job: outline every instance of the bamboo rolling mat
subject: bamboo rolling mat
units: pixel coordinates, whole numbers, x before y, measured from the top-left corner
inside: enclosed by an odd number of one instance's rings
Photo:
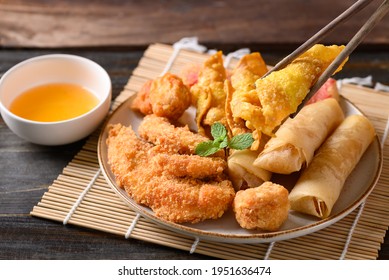
[[[96,131],[88,140],[83,148],[65,168],[31,212],[32,216],[43,218],[119,235],[128,238],[133,238],[178,249],[223,259],[376,259],[389,224],[389,148],[388,141],[383,141],[384,166],[378,184],[365,202],[353,212],[338,222],[322,230],[305,236],[278,242],[254,244],[240,244],[220,243],[202,240],[171,231],[145,219],[129,208],[108,185],[99,168],[96,149],[99,131]],[[203,62],[208,55],[185,50],[178,50],[169,45],[155,44],[148,48],[120,95],[116,98],[112,105],[113,110],[130,96],[138,91],[145,81],[155,78],[165,71],[179,74],[184,65]],[[341,94],[350,100],[366,114],[373,123],[381,140],[387,125],[389,102],[389,94],[362,87],[344,84],[341,89]],[[233,66],[236,60],[232,59],[228,65]]]

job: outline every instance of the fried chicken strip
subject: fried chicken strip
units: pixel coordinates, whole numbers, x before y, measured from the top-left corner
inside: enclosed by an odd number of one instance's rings
[[[142,186],[141,183],[142,179],[140,178],[143,174],[143,180],[147,180],[146,175],[152,175],[142,171],[146,166],[145,165],[148,161],[148,151],[153,148],[153,145],[139,139],[131,127],[126,127],[120,124],[117,124],[110,127],[107,140],[108,154],[108,162],[112,171],[115,176],[117,184],[121,187],[126,189],[128,193],[137,203],[146,204],[148,203],[149,199],[148,195],[150,191],[150,186]],[[130,183],[133,187],[128,187]]]
[[[161,146],[165,148],[165,150],[173,153],[186,154],[194,154],[195,149],[197,145],[201,142],[210,140],[207,137],[194,133],[189,130],[188,126],[180,127],[176,127],[170,123],[168,119],[160,117],[153,115],[148,115],[144,117],[144,118],[138,129],[139,136],[148,141]]]
[[[152,168],[158,168],[162,169],[164,174],[167,174],[179,177],[206,178],[214,176],[221,175],[227,166],[226,161],[221,158],[202,157],[195,155],[161,154],[157,154],[152,158],[151,163]]]

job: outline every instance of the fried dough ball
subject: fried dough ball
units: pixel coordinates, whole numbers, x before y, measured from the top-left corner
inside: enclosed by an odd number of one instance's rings
[[[170,120],[177,120],[191,104],[191,95],[188,87],[183,82],[181,78],[171,73],[166,73],[166,74],[153,80],[147,81],[142,87],[131,105],[131,109],[137,110],[146,115],[155,114],[156,116],[168,118]]]
[[[248,229],[258,229],[268,231],[273,231],[278,230],[281,225],[287,220],[290,205],[288,197],[288,190],[280,185],[268,181],[255,188],[250,188],[237,192],[233,204],[233,211],[234,209],[236,219],[241,227]]]
[[[190,105],[191,103],[191,95],[189,89],[184,84],[181,78],[175,75],[170,73],[166,73],[165,75],[159,78],[155,79],[151,85],[149,96],[150,101],[152,108],[154,114],[160,117],[165,117],[171,120],[175,120],[179,118]]]

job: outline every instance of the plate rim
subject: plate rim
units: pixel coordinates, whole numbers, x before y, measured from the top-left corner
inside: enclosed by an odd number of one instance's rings
[[[247,234],[228,234],[206,231],[161,219],[152,214],[152,210],[148,211],[144,209],[148,206],[139,205],[128,196],[123,189],[116,185],[115,180],[109,176],[107,170],[109,166],[108,162],[103,161],[102,151],[104,143],[103,142],[106,138],[107,129],[111,119],[115,116],[115,113],[122,109],[122,107],[127,105],[135,95],[135,93],[127,98],[115,109],[109,115],[104,123],[100,132],[97,144],[97,152],[100,169],[108,184],[122,200],[134,211],[141,216],[157,224],[173,231],[179,233],[196,238],[225,243],[264,243],[291,239],[309,234],[325,228],[337,222],[352,212],[363,203],[373,190],[381,175],[383,163],[383,153],[381,144],[378,135],[376,134],[371,144],[375,141],[378,147],[378,166],[373,179],[369,187],[348,207],[336,214],[309,224],[290,229],[278,231]],[[353,107],[361,115],[365,115],[354,103],[340,94],[340,98]]]

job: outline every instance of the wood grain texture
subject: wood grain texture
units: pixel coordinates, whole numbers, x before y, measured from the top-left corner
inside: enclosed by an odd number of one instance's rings
[[[99,0],[60,1],[42,0],[0,0],[0,76],[15,64],[33,56],[52,53],[66,53],[77,54],[91,59],[102,65],[108,72],[112,80],[114,98],[120,93],[143,54],[143,50],[152,42],[173,43],[183,37],[197,36],[201,44],[228,52],[245,46],[262,53],[267,63],[273,65],[353,3],[356,0],[326,0],[308,1],[304,0],[244,1],[222,0],[213,1],[203,0],[160,0],[156,1],[118,0],[109,1]],[[58,147],[47,147],[30,144],[14,135],[0,117],[0,259],[207,259],[211,258],[132,239],[126,240],[115,235],[57,223],[52,221],[30,217],[29,213],[53,181],[84,144],[83,140],[70,145]],[[353,54],[338,78],[373,75],[373,80],[389,85],[389,15],[365,39],[364,46],[368,51],[359,51]],[[327,43],[344,43],[352,36],[382,0],[374,0],[373,5],[348,22],[326,39]],[[378,259],[389,259],[389,235],[387,234]]]
[[[297,0],[292,1],[286,0],[265,1],[249,0],[244,1],[224,0],[211,1],[207,0],[194,0],[124,1],[84,0],[80,1],[18,0],[1,0],[0,5],[0,45],[6,47],[68,47],[91,46],[146,46],[153,42],[173,43],[183,37],[197,36],[201,43],[211,46],[216,43],[231,44],[246,44],[269,45],[300,44],[355,2],[354,0],[319,0],[315,1]],[[367,8],[336,30],[324,42],[340,44],[347,42],[382,1],[376,0]],[[364,41],[364,46],[389,44],[389,17],[386,17]]]
[[[62,170],[81,148],[84,141],[60,147],[47,147],[30,144],[20,139],[11,132],[0,118],[0,259],[195,259],[211,259],[204,256],[132,239],[127,240],[115,235],[68,225],[66,226],[56,222],[32,217],[28,214],[40,199],[49,186]],[[113,50],[80,50],[58,49],[57,52],[76,54],[89,58],[100,64],[107,70],[111,77],[113,85],[113,99],[120,93],[143,54],[143,51]],[[356,52],[341,73],[342,77],[363,76],[372,75],[374,80],[383,83],[389,84],[389,54],[385,52]],[[0,75],[18,62],[30,57],[55,52],[50,49],[34,50],[16,50],[0,50]],[[273,64],[285,56],[286,52],[267,51],[262,53],[269,64]],[[388,233],[379,253],[379,259],[389,259],[389,238]],[[224,50],[223,45],[219,43],[218,48]],[[263,49],[251,49],[255,52]],[[242,43],[241,47],[247,46]]]

